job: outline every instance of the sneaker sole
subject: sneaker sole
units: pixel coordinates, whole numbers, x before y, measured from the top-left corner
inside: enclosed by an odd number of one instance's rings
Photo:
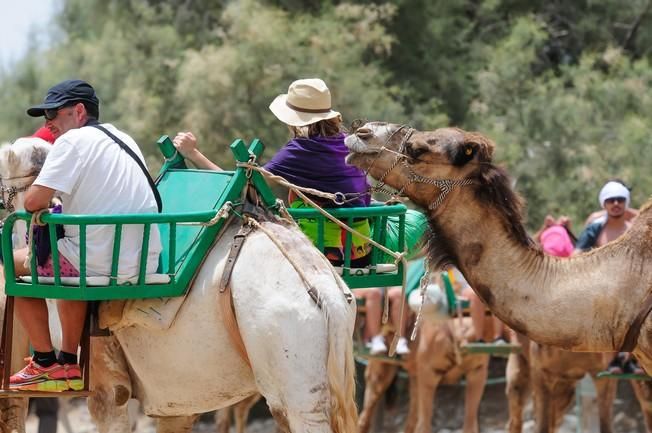
[[[66,391],[70,388],[66,380],[46,380],[46,381],[34,383],[24,384],[18,384],[10,385],[11,390],[39,391],[46,392],[61,392]]]
[[[80,391],[84,389],[84,383],[82,379],[69,379],[67,384],[69,388],[75,391]]]

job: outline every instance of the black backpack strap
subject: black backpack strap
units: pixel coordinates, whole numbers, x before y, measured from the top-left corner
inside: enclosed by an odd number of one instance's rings
[[[90,126],[98,129],[102,131],[120,146],[138,165],[146,177],[154,195],[155,199],[157,203],[158,212],[161,213],[162,209],[162,201],[160,195],[156,186],[153,180],[140,158],[136,155],[134,151],[121,140],[113,134],[100,124],[89,124],[86,126]]]

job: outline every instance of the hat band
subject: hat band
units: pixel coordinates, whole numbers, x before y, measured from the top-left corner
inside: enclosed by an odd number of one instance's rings
[[[298,107],[294,105],[287,101],[286,100],[286,105],[290,108],[295,111],[307,113],[327,113],[331,111],[331,107],[324,109],[310,109]]]

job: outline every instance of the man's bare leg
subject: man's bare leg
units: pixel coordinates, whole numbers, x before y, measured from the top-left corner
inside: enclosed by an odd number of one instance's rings
[[[57,305],[62,328],[62,333],[63,337],[61,350],[73,354],[77,354],[78,349],[86,317],[87,305],[87,301],[58,300]]]
[[[400,312],[401,306],[402,291],[401,287],[393,287],[388,290],[387,296],[389,297],[390,307],[390,318],[392,323],[401,336],[405,336],[407,319],[408,313],[409,313],[407,305],[404,308],[403,320],[401,321],[401,316]]]
[[[49,329],[47,306],[44,299],[20,297],[15,297],[15,310],[18,317],[26,331],[29,337],[30,342],[34,350],[40,352],[49,352],[53,350]]]

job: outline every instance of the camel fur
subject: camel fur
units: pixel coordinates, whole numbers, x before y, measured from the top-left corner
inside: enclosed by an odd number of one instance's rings
[[[612,352],[620,350],[631,326],[652,290],[652,201],[645,204],[628,232],[618,239],[590,252],[562,259],[545,255],[531,240],[523,225],[523,200],[512,188],[512,183],[505,170],[493,164],[494,143],[479,133],[444,127],[433,131],[419,131],[404,125],[370,121],[345,140],[351,152],[347,160],[384,183],[399,190],[418,205],[428,210],[429,222],[435,240],[429,253],[432,268],[437,269],[446,264],[456,265],[479,296],[495,315],[513,329],[541,344],[581,352]],[[652,318],[648,315],[636,335],[634,353],[646,372],[652,372]],[[652,388],[648,381],[637,387],[647,400]]]

